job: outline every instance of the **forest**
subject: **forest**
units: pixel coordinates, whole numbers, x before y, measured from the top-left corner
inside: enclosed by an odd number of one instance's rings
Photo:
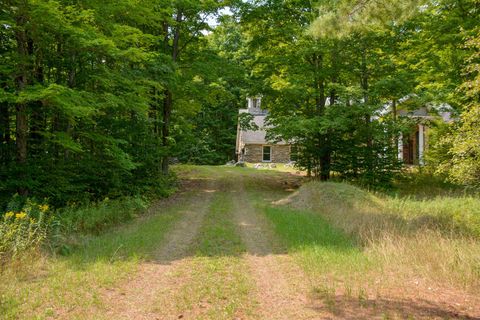
[[[460,184],[478,186],[480,179],[478,120],[479,108],[479,4],[477,0],[319,1],[160,1],[2,1],[0,12],[1,25],[0,108],[1,200],[4,207],[14,194],[45,199],[56,206],[77,202],[144,193],[167,193],[172,181],[168,169],[170,163],[221,164],[233,159],[238,109],[244,107],[246,95],[262,94],[270,112],[271,140],[281,138],[296,142],[299,152],[298,166],[325,180],[333,174],[369,185],[387,184],[401,167],[397,157],[398,134],[412,124],[396,115],[397,106],[409,111],[426,105],[433,114],[446,105],[454,115],[454,123],[434,123],[428,162],[434,173]]]
[[[0,319],[479,319],[480,310],[480,0],[0,0]],[[291,152],[289,164],[258,164],[241,162],[236,130],[259,130],[252,114],[242,113],[252,97],[259,97],[266,116],[266,137],[271,145],[287,141]]]

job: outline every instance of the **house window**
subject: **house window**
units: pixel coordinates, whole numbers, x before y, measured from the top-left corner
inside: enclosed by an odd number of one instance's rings
[[[261,99],[257,98],[253,98],[252,101],[253,99],[253,108],[260,109],[261,107]]]
[[[263,146],[263,162],[271,162],[271,146]]]

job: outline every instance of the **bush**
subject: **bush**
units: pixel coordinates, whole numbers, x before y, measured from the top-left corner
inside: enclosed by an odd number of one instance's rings
[[[49,206],[46,204],[38,204],[28,199],[22,209],[16,210],[12,209],[3,214],[0,223],[0,261],[4,261],[10,258],[13,258],[27,251],[38,249],[47,237],[49,226],[52,220],[49,216]],[[11,206],[15,206],[14,202]]]
[[[126,197],[113,200],[106,198],[100,202],[77,206],[73,205],[56,211],[54,216],[48,204],[39,204],[34,200],[15,195],[9,202],[6,213],[0,215],[0,262],[5,262],[16,258],[23,253],[37,250],[43,245],[48,244],[53,251],[68,252],[68,238],[76,234],[98,234],[110,227],[130,220],[147,207],[148,201],[140,197]]]
[[[81,233],[89,233],[98,234],[110,226],[119,224],[133,219],[140,211],[146,209],[148,205],[148,201],[140,197],[127,197],[113,200],[106,198],[101,202],[89,204],[78,207],[71,206],[58,211],[58,220],[64,234]]]

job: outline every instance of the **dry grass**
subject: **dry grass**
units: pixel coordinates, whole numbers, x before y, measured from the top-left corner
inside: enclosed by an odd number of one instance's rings
[[[474,292],[480,292],[480,199],[469,197],[452,198],[446,197],[420,200],[380,197],[347,184],[329,183],[315,183],[308,183],[286,201],[290,206],[320,213],[331,224],[354,238],[371,260],[380,265],[385,274],[396,274],[395,279],[399,279],[399,274],[404,279],[418,278],[427,279],[450,286],[454,286]]]
[[[322,305],[340,318],[350,316],[343,313],[362,308],[352,313],[352,318],[378,317],[380,310],[387,310],[386,315],[404,317],[411,314],[415,318],[457,318],[456,314],[480,316],[480,225],[480,199],[469,196],[444,196],[417,200],[410,197],[402,198],[374,194],[347,184],[310,182],[304,185],[295,193],[277,202],[275,206],[266,208],[266,213],[289,248],[289,252],[296,257],[311,279],[313,295],[323,301]],[[368,316],[363,308],[365,304],[372,313]]]

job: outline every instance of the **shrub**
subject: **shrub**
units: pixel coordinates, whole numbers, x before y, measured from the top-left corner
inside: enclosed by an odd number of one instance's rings
[[[58,222],[62,229],[62,233],[66,234],[77,233],[89,233],[98,234],[110,226],[118,224],[131,220],[137,215],[140,210],[144,210],[148,206],[148,202],[144,198],[138,197],[127,197],[113,200],[106,198],[101,202],[84,205],[79,207],[71,206],[58,211]]]
[[[49,216],[49,206],[46,204],[38,204],[28,199],[25,204],[21,209],[17,210],[12,209],[3,214],[0,223],[0,261],[4,261],[10,258],[13,258],[26,251],[38,249],[39,247],[47,237],[48,229],[52,220]]]

